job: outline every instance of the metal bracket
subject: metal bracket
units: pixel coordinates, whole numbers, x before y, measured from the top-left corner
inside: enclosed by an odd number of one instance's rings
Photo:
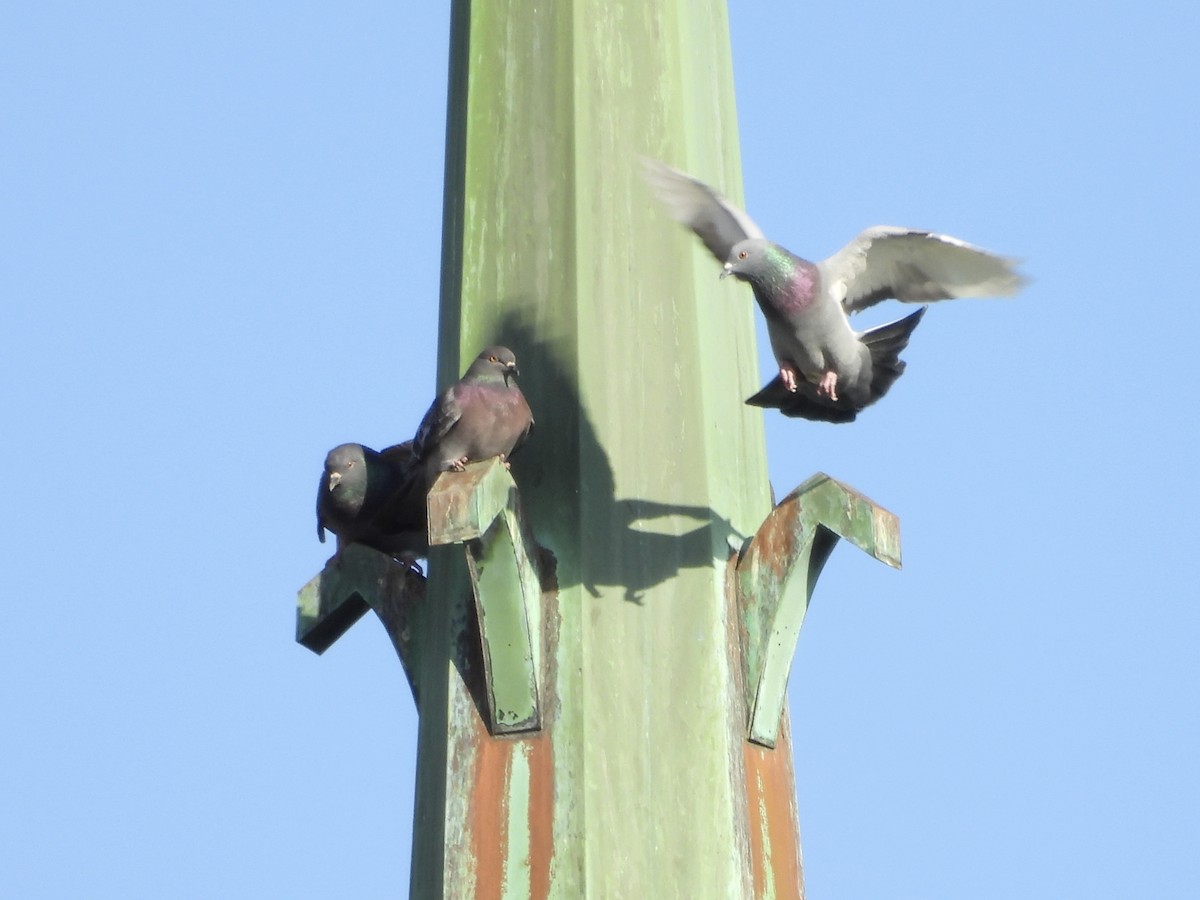
[[[425,582],[422,576],[383,553],[358,544],[348,544],[329,560],[323,570],[299,591],[298,600],[296,641],[318,654],[322,654],[370,609],[375,610],[389,634],[419,705],[419,690],[415,677],[417,648],[412,643],[412,618],[420,611]]]
[[[775,507],[746,546],[736,565],[736,586],[741,623],[744,679],[749,716],[749,740],[773,748],[777,738],[789,674],[801,626],[816,582],[839,537],[845,538],[877,559],[897,569],[901,566],[898,518],[848,486],[820,472],[804,482]]]
[[[523,521],[518,491],[509,471],[498,458],[469,465],[465,471],[442,473],[428,495],[429,545],[464,544],[481,637],[486,693],[493,735],[539,730],[541,726],[538,677],[541,651],[541,584],[536,565],[536,546]]]

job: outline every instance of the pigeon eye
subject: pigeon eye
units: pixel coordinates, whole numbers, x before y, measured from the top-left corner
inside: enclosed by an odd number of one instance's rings
[[[745,259],[749,256],[748,251],[744,250],[739,252],[738,257],[740,259]]]
[[[492,355],[490,356],[489,357],[489,361],[493,362],[497,362],[497,357],[496,355]]]

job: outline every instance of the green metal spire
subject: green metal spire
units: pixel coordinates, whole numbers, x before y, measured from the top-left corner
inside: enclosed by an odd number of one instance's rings
[[[757,379],[751,304],[719,281],[688,235],[661,213],[640,177],[639,154],[667,160],[729,188],[740,184],[727,21],[722,2],[612,3],[598,0],[533,4],[522,1],[454,4],[440,341],[440,383],[450,383],[479,348],[497,340],[515,349],[538,427],[513,469],[534,534],[552,557],[545,612],[545,730],[521,741],[490,739],[455,665],[442,672],[448,721],[428,709],[435,686],[423,684],[413,896],[467,896],[488,887],[497,896],[750,896],[755,893],[744,753],[745,732],[734,608],[726,587],[726,560],[771,509],[760,416],[741,402]],[[464,587],[443,555],[432,560],[428,602],[451,610]],[[790,747],[782,746],[788,773],[785,803],[791,805]],[[772,844],[771,854],[795,857],[799,848]],[[465,782],[475,786],[467,797],[454,796]]]
[[[726,10],[721,0],[454,1],[452,23],[438,384],[450,384],[482,346],[500,342],[515,350],[537,427],[508,472],[495,460],[442,476],[430,495],[430,575],[427,583],[375,551],[350,546],[301,592],[298,640],[320,653],[371,606],[385,621],[421,712],[410,896],[523,898],[802,897],[803,887],[785,690],[794,644],[817,574],[840,534],[887,563],[900,564],[896,519],[825,475],[811,479],[772,512],[760,412],[742,403],[758,387],[751,302],[717,272],[693,239],[661,212],[640,176],[639,155],[668,161],[736,196],[740,179]]]

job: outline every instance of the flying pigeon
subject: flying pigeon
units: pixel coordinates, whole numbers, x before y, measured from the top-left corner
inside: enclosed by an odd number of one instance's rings
[[[339,552],[346,543],[360,543],[396,558],[418,571],[414,560],[428,553],[425,495],[416,482],[412,441],[378,451],[357,443],[342,444],[328,452],[318,491],[316,507],[318,538],[324,543],[326,529],[336,534]]]
[[[746,403],[780,410],[784,415],[833,422],[852,422],[860,411],[883,396],[905,369],[899,357],[926,308],[896,321],[858,333],[851,328],[848,315],[890,298],[911,302],[1013,294],[1024,284],[1013,263],[948,235],[891,226],[869,227],[829,259],[813,264],[767,239],[749,216],[707,185],[658,161],[644,160],[647,178],[671,216],[691,228],[724,267],[721,277],[732,275],[749,283],[764,317],[780,374]]]
[[[420,424],[413,442],[414,463],[421,465],[427,476],[426,490],[441,471],[451,470],[461,471],[467,463],[498,456],[506,463],[530,434],[534,423],[529,406],[516,381],[518,371],[514,353],[504,346],[491,346],[481,352],[461,379],[441,394],[430,407]]]

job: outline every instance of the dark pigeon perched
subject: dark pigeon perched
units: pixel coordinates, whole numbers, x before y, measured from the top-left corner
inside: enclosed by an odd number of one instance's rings
[[[413,440],[413,451],[416,463],[422,466],[427,478],[426,490],[443,470],[463,470],[467,463],[498,456],[506,462],[527,438],[534,425],[529,406],[516,381],[518,370],[513,352],[504,346],[492,346],[482,351],[472,363],[462,378],[439,396],[426,413]]]
[[[752,219],[706,184],[660,162],[645,160],[647,178],[672,217],[691,228],[724,267],[721,278],[729,274],[748,282],[764,315],[780,374],[746,403],[781,410],[784,415],[833,422],[852,422],[860,411],[883,396],[906,367],[899,357],[924,313],[924,308],[902,319],[859,333],[852,329],[847,315],[889,298],[913,302],[1016,293],[1023,283],[1012,262],[947,235],[890,226],[869,227],[829,259],[813,264],[765,238]]]
[[[338,551],[347,543],[360,543],[396,558],[415,569],[415,558],[426,556],[428,551],[425,496],[415,478],[413,442],[409,441],[378,452],[357,443],[341,444],[328,453],[317,496],[317,528],[320,541],[325,542],[325,529],[337,535]]]
[[[527,403],[515,380],[517,369],[513,352],[497,345],[484,350],[469,367],[464,377],[438,397],[425,415],[414,439],[378,452],[355,442],[341,445],[328,452],[317,498],[317,534],[323,543],[326,528],[337,535],[339,551],[346,543],[360,543],[395,557],[419,572],[415,560],[428,554],[427,493],[441,471],[463,469],[467,463],[499,456],[506,462],[531,432],[534,423]]]

